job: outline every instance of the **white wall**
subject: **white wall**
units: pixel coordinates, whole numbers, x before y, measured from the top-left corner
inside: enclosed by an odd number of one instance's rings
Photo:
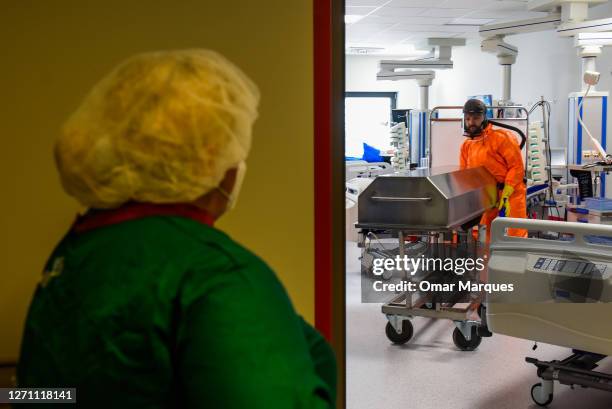
[[[551,125],[552,146],[565,147],[567,135],[567,99],[569,92],[580,91],[580,71],[581,63],[573,44],[573,39],[560,37],[553,31],[510,36],[506,38],[507,42],[518,47],[519,53],[517,61],[512,68],[512,100],[529,107],[543,96],[547,100],[552,102]],[[492,94],[494,99],[500,99],[502,91],[502,68],[497,62],[495,55],[481,52],[479,40],[470,40],[465,47],[458,47],[453,50],[454,69],[437,71],[435,80],[430,89],[430,108],[441,105],[462,105],[468,95]],[[381,57],[363,56],[347,56],[346,67],[346,91],[398,91],[398,108],[416,108],[418,104],[419,90],[415,81],[376,81],[376,74]],[[597,59],[597,67],[602,75],[597,89],[612,91],[612,47],[603,48],[603,55]],[[590,9],[590,18],[612,17],[612,3]],[[534,120],[541,120],[541,115],[539,109],[533,116]],[[612,107],[608,108],[608,124],[612,119]],[[608,151],[612,151],[612,142],[608,142]]]

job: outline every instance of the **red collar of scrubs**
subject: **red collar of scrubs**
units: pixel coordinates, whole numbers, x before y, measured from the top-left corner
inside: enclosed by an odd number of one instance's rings
[[[107,226],[141,218],[155,216],[178,216],[188,218],[210,226],[214,224],[215,218],[207,212],[193,205],[181,203],[177,204],[160,204],[129,202],[116,209],[91,210],[84,215],[78,216],[73,226],[73,231],[77,233],[81,233],[101,227]]]

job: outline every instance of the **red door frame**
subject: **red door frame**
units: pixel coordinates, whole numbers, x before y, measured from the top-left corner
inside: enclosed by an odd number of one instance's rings
[[[330,340],[334,340],[339,330],[334,313],[335,305],[339,300],[334,299],[338,284],[344,284],[343,280],[337,282],[337,278],[345,276],[337,271],[337,260],[344,261],[344,210],[338,214],[338,199],[344,209],[344,151],[343,147],[344,121],[344,1],[328,0],[314,0],[314,114],[315,222],[315,326]],[[337,253],[338,241],[342,246],[341,254]]]
[[[328,340],[332,340],[332,319],[331,315],[332,305],[332,280],[330,267],[332,262],[331,245],[331,235],[329,229],[331,225],[331,157],[331,85],[332,81],[331,68],[332,61],[331,42],[331,2],[323,0],[314,0],[314,132],[315,208],[315,322],[317,328]]]
[[[315,227],[315,326],[331,343],[335,350],[338,364],[338,405],[343,408],[344,398],[345,314],[345,225],[344,171],[344,0],[313,0],[314,80],[314,109]]]

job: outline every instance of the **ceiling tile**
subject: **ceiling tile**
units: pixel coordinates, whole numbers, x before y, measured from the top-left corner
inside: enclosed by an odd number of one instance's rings
[[[358,35],[352,34],[349,36],[347,36],[347,44],[362,43],[367,42],[372,35]]]
[[[499,3],[499,1],[491,0],[447,0],[446,2],[438,6],[438,8],[460,8],[475,9],[475,10],[484,8],[494,3]]]
[[[526,7],[527,0],[346,0],[346,15],[366,16],[356,23],[347,25],[346,43],[364,43],[388,46],[402,42],[406,44],[431,37],[479,39],[478,29],[480,25],[512,20],[518,20],[543,16],[546,13],[527,12]]]
[[[417,7],[434,8],[444,3],[447,0],[392,0],[388,6],[393,7]]]
[[[408,30],[390,30],[379,34],[382,35],[388,35],[391,37],[400,37],[400,39],[404,39],[416,34],[418,34],[419,33],[414,31]]]
[[[502,11],[528,11],[527,6],[527,2],[523,1],[506,0],[502,1],[494,1],[485,7],[485,9],[495,10]]]
[[[495,19],[506,18],[512,14],[507,12],[492,10],[475,10],[461,17],[470,18],[488,18]]]
[[[365,15],[375,10],[377,8],[375,7],[346,7],[345,14],[346,15]]]
[[[389,16],[380,16],[372,14],[365,17],[360,21],[370,24],[385,24],[388,26],[400,22],[407,17],[399,15]]]
[[[488,18],[492,19],[494,23],[511,20],[523,20],[540,17],[545,17],[548,13],[542,13],[530,11],[504,11],[484,10],[480,10],[469,14],[464,17],[467,18]]]
[[[372,24],[366,23],[362,23],[360,20],[360,22],[347,26],[347,32],[368,31],[376,31],[376,32],[388,29],[391,27],[387,24],[380,24],[376,23]]]
[[[411,36],[404,39],[400,41],[400,44],[411,44],[413,45],[416,41],[417,40],[413,37],[415,36],[411,34]]]
[[[460,17],[462,18],[457,18],[450,21],[449,24],[456,25],[482,25],[490,23],[495,20],[493,19],[480,18]]]
[[[528,12],[530,11],[524,12],[513,12],[509,13],[508,17],[515,19],[529,19],[534,18],[545,17],[549,14],[548,13],[542,12]]]
[[[474,11],[471,9],[467,9],[445,8],[432,8],[421,14],[418,16],[439,17],[450,17],[448,18],[456,17],[460,17],[468,13]]]
[[[368,40],[369,41],[380,43],[386,46],[396,44],[407,38],[411,37],[411,34],[400,34],[402,33],[390,34],[386,32],[375,35],[371,36]]]
[[[413,16],[417,16],[428,10],[425,8],[401,7],[392,7],[386,6],[377,10],[373,15],[382,16],[406,16],[408,17]]]
[[[519,12],[491,10],[486,9],[484,10],[480,10],[474,11],[464,16],[466,18],[485,18],[502,20],[515,19],[524,19],[540,17],[544,17],[548,13],[534,12],[527,12],[525,11]]]
[[[412,33],[410,40],[416,42],[423,39],[430,38],[451,38],[459,35],[457,34],[459,33],[454,33],[439,31],[431,31],[429,32],[422,32]]]
[[[375,35],[381,32],[379,31],[354,31],[346,34],[346,40],[347,42],[352,41],[360,41],[368,39],[374,35]]]
[[[415,32],[440,31],[452,33],[465,32],[478,32],[478,26],[464,26],[442,25],[412,25],[409,29],[410,31]],[[408,29],[405,26],[404,29]]]
[[[369,40],[365,40],[363,41],[354,42],[350,43],[347,43],[347,48],[348,46],[355,47],[366,47],[377,46],[381,46],[383,45]]]
[[[346,4],[345,5],[346,7],[363,6],[373,6],[377,7],[389,1],[390,0],[346,0]]]
[[[411,27],[415,25],[442,25],[451,21],[451,18],[443,18],[421,17],[401,17],[400,19],[394,28],[405,28],[405,26]]]

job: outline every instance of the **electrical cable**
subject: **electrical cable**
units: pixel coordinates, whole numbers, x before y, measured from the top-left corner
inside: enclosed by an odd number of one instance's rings
[[[387,251],[391,250],[385,247],[385,246],[375,233],[371,232],[369,232],[368,231],[367,236],[370,240],[366,246],[366,251],[369,250],[369,247],[371,243],[372,239],[371,237],[375,237],[374,238],[378,243],[383,250]]]
[[[515,132],[521,137],[521,142],[519,146],[521,150],[525,145],[527,140],[527,139],[525,135],[519,128],[499,122],[491,120],[489,120],[489,123],[499,127],[514,131]]]
[[[543,100],[542,109],[543,120],[546,114],[546,143],[547,165],[547,176],[549,187],[549,191],[550,199],[554,202],[556,208],[556,201],[554,195],[553,183],[552,172],[552,157],[551,146],[550,127],[551,107],[549,102]]]
[[[542,119],[546,124],[545,132],[546,136],[545,147],[545,151],[547,166],[546,165],[547,170],[548,194],[550,199],[555,205],[558,217],[560,217],[560,213],[556,205],[556,201],[554,195],[552,171],[552,158],[550,130],[551,106],[550,102],[543,99],[533,104],[533,105],[529,110],[529,115],[539,107],[542,107]],[[545,214],[542,214],[542,219],[544,219]]]

